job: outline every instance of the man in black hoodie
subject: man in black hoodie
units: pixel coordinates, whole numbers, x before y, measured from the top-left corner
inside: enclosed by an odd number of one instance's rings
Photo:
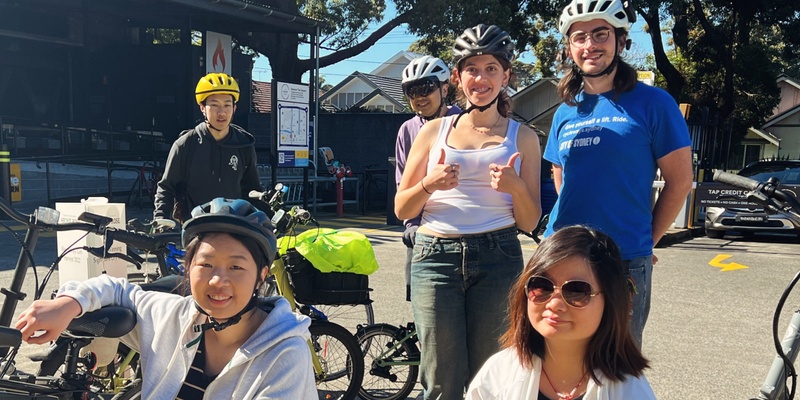
[[[196,87],[196,100],[206,120],[193,129],[182,132],[171,148],[163,177],[159,182],[155,199],[154,220],[159,227],[169,227],[173,219],[182,222],[188,219],[193,208],[217,197],[236,199],[248,197],[249,190],[262,190],[256,165],[255,138],[240,127],[231,123],[239,96],[239,86],[233,78],[223,73],[212,73],[201,78]]]

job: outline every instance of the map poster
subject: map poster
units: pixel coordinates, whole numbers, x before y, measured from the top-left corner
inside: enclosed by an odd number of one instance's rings
[[[310,91],[308,86],[281,82],[276,82],[273,93],[276,98],[277,133],[278,167],[307,167],[309,163],[309,149],[312,140],[309,129],[309,95]]]

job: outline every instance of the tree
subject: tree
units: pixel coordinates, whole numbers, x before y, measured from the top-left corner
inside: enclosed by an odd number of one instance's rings
[[[319,66],[324,67],[357,55],[374,45],[376,41],[401,24],[407,24],[409,32],[425,37],[440,37],[448,39],[447,46],[451,45],[454,37],[468,27],[481,23],[494,23],[507,30],[516,41],[518,50],[523,51],[538,42],[539,36],[534,24],[539,15],[544,20],[553,20],[560,9],[553,2],[546,0],[532,0],[525,2],[511,2],[503,0],[466,0],[455,2],[444,0],[396,0],[397,16],[384,22],[385,0],[348,1],[326,0],[252,0],[253,2],[285,12],[298,14],[324,21],[327,25],[322,32],[321,45],[335,52],[319,59]],[[315,66],[312,60],[297,58],[298,41],[310,39],[291,34],[232,32],[232,37],[241,45],[252,49],[268,58],[275,79],[298,82],[303,74]],[[384,23],[364,40],[358,40],[371,23]]]
[[[654,50],[655,61],[670,93],[679,100],[707,107],[723,121],[734,116],[740,135],[748,127],[761,125],[777,104],[779,97],[776,81],[779,74],[797,64],[800,45],[800,2],[792,0],[733,1],[715,0],[640,0],[637,10],[647,24]],[[661,25],[671,25],[671,33],[675,47],[672,56],[663,46]]]

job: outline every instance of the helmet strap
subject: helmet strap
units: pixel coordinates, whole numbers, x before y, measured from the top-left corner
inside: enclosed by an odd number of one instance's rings
[[[240,322],[243,315],[251,310],[256,306],[258,299],[254,294],[248,303],[243,309],[233,316],[229,318],[223,323],[219,323],[215,318],[211,316],[195,302],[194,305],[197,310],[208,317],[209,322],[193,326],[194,332],[204,332],[213,328],[214,331],[221,331]]]
[[[435,119],[440,117],[442,113],[442,111],[445,105],[444,102],[444,96],[442,92],[441,85],[439,89],[440,93],[440,102],[439,106],[433,114],[429,116],[426,116],[420,113],[417,113],[421,118],[427,122]]]
[[[483,106],[471,105],[466,109],[461,112],[456,118],[453,124],[454,129],[456,127],[459,120],[463,115],[467,114],[476,109],[480,112],[483,112],[490,108],[492,105],[496,103],[500,96],[502,92],[502,90],[492,101],[487,104]],[[499,110],[499,103],[498,108]]]
[[[594,78],[599,77],[605,75],[609,75],[616,67],[620,59],[619,52],[619,43],[615,39],[615,55],[611,63],[602,71],[598,73],[592,74],[588,74],[579,68],[573,63],[573,68],[577,70],[576,72],[582,76],[586,78]]]

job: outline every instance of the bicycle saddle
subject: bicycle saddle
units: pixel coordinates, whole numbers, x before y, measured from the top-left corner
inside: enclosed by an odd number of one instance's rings
[[[123,307],[115,306],[101,308],[100,310],[86,313],[82,316],[71,321],[67,328],[67,332],[72,336],[79,337],[98,337],[117,338],[126,334],[132,330],[136,324],[136,314],[131,310]]]

